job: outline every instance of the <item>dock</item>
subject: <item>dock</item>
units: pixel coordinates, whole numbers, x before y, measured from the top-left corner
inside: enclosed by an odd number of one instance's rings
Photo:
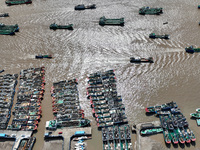
[[[15,139],[14,146],[13,144],[12,150],[17,150],[21,141],[21,140],[30,138],[32,135],[32,131],[17,131],[5,130],[1,130],[0,132],[6,135],[6,136],[1,138],[1,139],[3,138],[4,140],[4,141],[12,139]]]
[[[61,141],[56,143],[59,144],[61,144],[56,146],[61,147],[62,144],[62,149],[63,150],[70,150],[69,145],[70,147],[70,140],[71,136],[73,136],[74,135],[76,131],[85,131],[85,134],[90,135],[92,135],[92,131],[91,127],[85,127],[83,128],[68,128],[58,129],[55,131],[45,130],[45,133],[49,133],[49,132],[52,134],[48,134],[50,135],[44,137],[45,141],[44,147],[46,148],[49,147],[55,147],[52,145],[56,144],[54,143],[57,139],[57,141],[59,140]],[[60,133],[62,132],[62,134],[58,134]],[[49,142],[50,141],[52,142]],[[61,142],[62,140],[62,143]]]
[[[135,145],[136,143],[135,149],[138,150],[145,149],[151,145],[152,144],[149,144],[153,142],[150,136],[147,137],[141,136],[140,131],[141,127],[145,125],[145,124],[148,125],[156,126],[160,126],[160,121],[153,121],[155,122],[140,123],[136,125],[136,128],[132,127],[132,131],[135,132],[136,132],[136,140]],[[145,144],[148,143],[148,146]]]

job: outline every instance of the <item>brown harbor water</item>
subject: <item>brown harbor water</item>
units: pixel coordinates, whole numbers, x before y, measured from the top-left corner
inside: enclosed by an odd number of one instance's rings
[[[177,148],[172,145],[169,149],[200,149],[200,131],[196,124],[195,120],[190,120],[190,113],[194,112],[196,108],[200,107],[200,82],[199,78],[200,72],[200,53],[192,54],[185,53],[184,48],[191,45],[200,46],[200,28],[198,24],[200,20],[200,10],[196,9],[200,2],[196,0],[126,0],[120,1],[108,0],[94,1],[68,0],[33,0],[33,3],[29,5],[6,6],[4,1],[0,1],[0,12],[10,13],[10,17],[4,18],[0,18],[0,22],[6,24],[19,24],[20,31],[14,36],[0,35],[0,69],[5,69],[5,73],[19,73],[21,69],[33,67],[46,66],[46,90],[42,106],[42,118],[39,124],[38,131],[35,135],[37,140],[33,150],[42,150],[44,142],[43,138],[45,126],[45,121],[53,119],[51,98],[49,92],[53,82],[77,78],[79,83],[79,90],[81,105],[85,112],[85,116],[90,119],[93,119],[89,102],[86,97],[87,77],[89,73],[93,73],[97,71],[105,71],[109,69],[115,69],[117,80],[118,95],[122,95],[123,101],[126,107],[126,113],[130,124],[148,121],[158,120],[158,118],[151,116],[145,116],[144,107],[165,103],[171,101],[176,101],[181,110],[186,117],[197,138],[196,145],[191,145]],[[93,130],[93,139],[88,142],[88,150],[98,150],[102,149],[101,132],[98,132],[94,120],[92,120]],[[109,18],[116,18],[125,17],[125,27],[111,26],[106,26],[102,27],[98,25],[98,21],[101,16]],[[163,7],[163,15],[155,16],[150,15],[142,16],[138,14],[138,9],[143,6],[158,7]],[[129,58],[134,56],[147,57],[153,56],[155,63],[151,64],[129,64]],[[49,30],[49,25],[54,22],[58,24],[74,24],[74,31],[62,30],[53,31]],[[78,11],[74,11],[74,6],[82,3],[86,4],[93,3],[97,5],[97,9],[93,10]],[[170,40],[153,39],[149,39],[148,35],[153,32],[160,34],[170,34]],[[38,60],[34,59],[35,55],[40,54],[52,54],[54,58],[50,60]],[[167,148],[161,135],[156,140],[161,142],[163,149]],[[168,22],[168,24],[163,25],[164,22]]]

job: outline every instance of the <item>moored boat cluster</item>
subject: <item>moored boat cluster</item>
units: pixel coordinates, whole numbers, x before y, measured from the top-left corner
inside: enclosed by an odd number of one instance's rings
[[[117,95],[116,83],[116,79],[115,75],[114,70],[107,70],[109,71],[93,73],[88,76],[89,80],[88,82],[89,86],[87,89],[87,94],[91,104],[93,116],[95,117],[97,124],[98,128],[102,130],[103,149],[132,149],[132,146],[130,132],[130,128],[128,124],[127,126],[128,121],[126,116],[125,113],[125,107],[120,96]]]
[[[61,127],[80,127],[87,126],[91,123],[90,122],[88,119],[84,119],[84,110],[82,110],[80,104],[79,100],[79,96],[78,92],[77,85],[78,84],[76,79],[72,79],[74,80],[65,81],[61,81],[56,83],[53,83],[53,87],[51,89],[52,103],[54,118],[54,120],[47,121],[46,124],[46,129],[53,130],[54,130]]]
[[[11,110],[11,106],[12,108],[15,92],[15,88],[17,84],[17,82],[18,74],[7,74],[0,76],[0,108],[0,129],[6,129],[10,118]]]
[[[193,132],[189,127],[189,125],[184,115],[183,115],[175,102],[170,102],[159,106],[155,106],[146,108],[146,112],[149,113],[155,113],[159,116],[162,128],[163,128],[163,132],[164,138],[166,143],[169,144],[172,142],[175,144],[178,144],[179,142],[183,144],[186,142],[187,143],[193,142],[196,140],[195,136]]]
[[[103,149],[107,150],[108,149],[125,149],[130,150],[132,149],[131,136],[130,129],[129,125],[122,125],[120,126],[116,125],[114,126],[109,127],[105,128],[102,128],[102,137],[103,145]]]
[[[7,129],[12,130],[16,130],[33,131],[37,129],[38,121],[40,120],[41,114],[41,101],[43,98],[45,81],[44,77],[45,73],[44,67],[40,67],[42,68],[32,68],[25,70],[21,70],[20,74],[20,78],[19,89],[17,93],[17,102],[14,108],[13,113],[13,117],[12,124],[7,127]]]
[[[103,72],[99,72],[92,74],[90,74],[88,83],[90,85],[87,89],[87,94],[91,104],[93,115],[97,121],[97,125],[100,129],[102,127],[111,126],[116,124],[127,123],[127,118],[125,114],[125,109],[121,96],[117,96],[116,82],[116,78],[114,72],[114,70],[108,70],[110,71]]]

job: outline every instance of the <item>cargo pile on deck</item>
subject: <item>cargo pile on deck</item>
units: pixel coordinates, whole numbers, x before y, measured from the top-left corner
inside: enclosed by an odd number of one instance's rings
[[[18,74],[7,74],[0,76],[0,108],[0,129],[6,129],[10,118],[11,110],[11,106],[12,108],[15,92],[15,88],[17,84],[17,82]]]
[[[84,119],[84,110],[82,110],[80,104],[79,100],[79,96],[78,92],[77,85],[78,84],[76,79],[72,79],[74,80],[65,81],[61,81],[56,83],[53,83],[53,85],[51,89],[52,103],[54,118],[54,120],[47,121],[46,124],[46,129],[49,130],[56,130],[57,128],[66,127],[81,127],[88,126],[90,125],[90,121],[88,119]]]
[[[25,70],[20,71],[20,76],[19,89],[17,93],[17,102],[15,105],[13,112],[13,117],[12,124],[7,127],[7,129],[12,130],[16,130],[33,131],[37,129],[38,121],[40,120],[41,114],[41,102],[43,98],[45,81],[44,77],[45,73],[44,67],[40,67],[42,68],[32,68]]]
[[[182,144],[186,143],[195,142],[196,140],[195,136],[191,129],[190,129],[187,121],[184,115],[183,115],[175,102],[168,102],[170,103],[166,103],[159,106],[147,107],[146,109],[146,113],[155,113],[159,116],[161,124],[162,129],[163,127],[163,132],[164,138],[166,143],[169,144],[172,142],[175,144],[177,144],[180,142]]]

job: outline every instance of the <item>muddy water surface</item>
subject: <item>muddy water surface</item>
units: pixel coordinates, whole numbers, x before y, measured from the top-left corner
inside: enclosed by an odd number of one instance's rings
[[[9,13],[11,17],[5,18],[0,18],[0,22],[7,24],[18,24],[21,30],[14,36],[0,36],[0,62],[1,68],[6,70],[5,73],[18,73],[22,69],[33,67],[46,66],[46,90],[44,99],[42,103],[42,118],[36,134],[37,140],[33,150],[39,150],[43,149],[43,138],[45,126],[45,121],[53,119],[50,93],[49,92],[53,82],[67,79],[77,78],[79,82],[79,88],[81,105],[85,111],[86,117],[92,119],[89,102],[86,98],[87,74],[99,71],[104,71],[110,69],[115,69],[117,80],[118,95],[122,95],[123,101],[126,107],[126,113],[131,124],[147,121],[152,121],[158,119],[153,116],[147,117],[144,112],[145,107],[172,101],[176,101],[189,122],[191,128],[197,137],[197,141],[195,146],[185,146],[185,149],[200,149],[199,139],[200,133],[195,121],[190,119],[189,114],[199,107],[199,96],[200,82],[199,78],[200,68],[199,66],[200,54],[189,54],[185,53],[184,48],[191,45],[199,46],[200,30],[198,23],[200,19],[200,12],[197,8],[199,1],[195,0],[153,0],[149,1],[145,0],[126,0],[122,1],[106,0],[97,1],[63,0],[34,0],[31,5],[6,6],[3,0],[0,3],[0,11]],[[111,26],[106,26],[102,27],[98,25],[98,20],[103,15],[109,18],[116,18],[125,17],[125,27]],[[102,149],[101,133],[96,130],[95,120],[91,120],[94,127],[93,140],[88,143],[88,150]],[[147,15],[143,16],[138,14],[138,9],[143,6],[158,7],[163,7],[163,14],[158,16]],[[129,58],[134,56],[147,57],[152,56],[156,62],[152,64],[129,64]],[[53,31],[49,30],[49,25],[55,22],[58,24],[74,24],[74,31],[62,30]],[[82,3],[86,4],[91,3],[97,4],[97,9],[93,10],[78,11],[74,11],[74,6]],[[152,32],[159,34],[170,34],[170,40],[153,39],[149,39],[148,36]],[[55,57],[50,60],[35,60],[34,56],[39,53],[46,54],[51,54]],[[168,24],[163,25],[164,22],[168,22]],[[163,139],[159,140],[164,144]]]

